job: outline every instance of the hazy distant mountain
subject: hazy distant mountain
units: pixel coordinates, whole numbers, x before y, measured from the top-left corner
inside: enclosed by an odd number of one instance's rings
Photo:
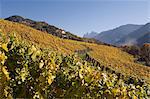
[[[130,33],[117,42],[114,44],[121,45],[132,45],[137,44],[135,45],[140,45],[144,43],[148,43],[150,40],[150,23],[148,23],[144,25],[140,28]]]
[[[142,27],[142,25],[126,24],[128,25],[123,25],[114,29],[102,32],[94,37],[96,39],[103,42],[110,44],[116,44],[114,43],[120,40],[120,39],[134,31]]]
[[[98,33],[93,31],[92,32],[84,34],[83,37],[86,38],[94,38],[97,34],[98,36]]]
[[[138,39],[137,40],[138,45],[142,45],[144,43],[150,43],[150,32],[146,34]]]

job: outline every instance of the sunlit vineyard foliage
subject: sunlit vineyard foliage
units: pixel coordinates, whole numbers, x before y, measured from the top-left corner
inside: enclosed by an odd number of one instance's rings
[[[3,20],[0,20],[0,27],[1,31],[5,34],[12,34],[15,32],[17,36],[18,40],[24,40],[28,42],[29,43],[33,44],[42,48],[49,48],[55,51],[59,51],[59,52],[67,55],[72,54],[73,54],[75,50],[84,50],[88,48],[93,49],[88,53],[95,59],[99,61],[102,65],[112,68],[117,71],[125,74],[126,75],[130,75],[134,76],[139,77],[148,81],[149,83],[150,81],[150,68],[147,67],[134,62],[135,58],[133,58],[133,56],[126,53],[117,48],[109,46],[103,45],[91,44],[93,43],[80,42],[71,40],[67,40],[61,39],[57,37],[51,35],[47,33],[39,31],[24,25],[7,21]]]
[[[0,98],[4,99],[7,98],[11,99],[12,98],[28,98],[39,99],[62,98],[97,98],[101,99],[105,98],[110,99],[117,98],[122,99],[126,99],[130,98],[135,99],[139,98],[142,99],[146,99],[150,98],[150,85],[144,82],[134,81],[128,81],[128,78],[122,78],[124,79],[119,78],[115,73],[111,73],[101,70],[101,67],[92,66],[92,64],[86,61],[81,59],[78,54],[68,55],[64,55],[59,53],[55,51],[41,49],[32,44],[29,44],[25,42],[18,42],[17,38],[12,36],[5,38],[2,35],[0,45],[0,66],[1,70],[0,79],[1,91]]]
[[[112,68],[116,71],[123,73],[126,75],[135,76],[144,79],[150,83],[150,68],[140,64],[136,63],[135,62],[136,59],[131,55],[127,54],[129,53],[124,52],[118,48],[112,47],[113,46],[99,45],[91,43],[82,42],[71,40],[62,39],[51,35],[52,34],[47,34],[49,33],[39,31],[27,26],[13,22],[11,22],[0,19],[0,28],[4,34],[12,34],[15,32],[19,40],[24,40],[41,48],[48,48],[55,51],[59,51],[59,52],[67,55],[72,54],[77,50],[84,50],[88,48],[92,49],[89,53],[93,58],[99,61],[102,65]]]

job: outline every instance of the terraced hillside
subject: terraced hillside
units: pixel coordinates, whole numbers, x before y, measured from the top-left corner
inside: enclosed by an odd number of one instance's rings
[[[60,37],[58,38],[69,39],[79,41],[94,43],[101,43],[101,42],[94,39],[87,38],[83,38],[76,35],[74,35],[74,34],[59,28],[52,25],[47,24],[49,23],[38,21],[36,21],[29,19],[24,18],[20,16],[14,15],[16,16],[12,16],[4,19],[10,21],[15,22],[26,25],[38,30],[43,31],[41,32],[46,32],[55,36]]]
[[[11,36],[7,39],[1,34],[0,53],[0,76],[1,74],[0,81],[0,87],[1,91],[0,95],[0,99],[25,99],[51,99],[55,98],[80,99],[109,99],[149,99],[150,97],[150,85],[143,81],[143,80],[132,77],[127,77],[110,69],[100,65],[99,62],[95,62],[99,65],[95,65],[94,59],[85,53],[86,59],[81,59],[79,55],[89,50],[78,51],[78,54],[68,55],[59,54],[57,51],[51,51],[51,49],[47,50],[41,49],[30,44],[28,44],[22,41],[18,42],[18,40],[15,36]]]
[[[11,34],[15,33],[18,37],[18,38],[28,41],[29,43],[33,43],[41,48],[45,48],[43,49],[49,48],[53,50],[57,51],[61,53],[68,54],[72,54],[77,50],[85,50],[88,48],[90,48],[92,50],[88,52],[88,54],[100,63],[100,64],[111,68],[118,72],[122,73],[129,76],[135,76],[139,78],[145,79],[148,82],[150,82],[150,68],[139,64],[134,62],[135,58],[133,58],[133,56],[126,53],[117,48],[109,46],[103,45],[99,45],[91,43],[82,42],[71,40],[63,39],[53,36],[50,34],[36,30],[27,26],[20,24],[0,19],[0,26],[1,32],[7,34]]]

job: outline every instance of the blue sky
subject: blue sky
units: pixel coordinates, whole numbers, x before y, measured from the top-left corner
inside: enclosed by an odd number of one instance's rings
[[[18,15],[35,20],[40,21],[45,21],[60,28],[62,28],[75,34],[81,36],[86,33],[92,31],[100,32],[106,30],[110,29],[126,24],[144,24],[148,22],[149,22],[150,10],[150,4],[149,0],[1,0],[0,3],[0,18],[4,18],[8,17],[12,15]]]

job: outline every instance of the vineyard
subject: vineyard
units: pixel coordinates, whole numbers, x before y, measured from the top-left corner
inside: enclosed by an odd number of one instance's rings
[[[53,36],[44,32],[39,31],[24,25],[3,20],[0,20],[0,74],[0,87],[1,91],[0,95],[0,99],[10,98],[32,98],[37,99],[66,98],[103,98],[112,99],[116,98],[123,99],[139,99],[150,99],[150,68],[140,64],[134,62],[135,58],[131,55],[117,48],[110,46],[93,44],[93,43],[80,42],[71,40],[63,39]]]
[[[137,77],[138,78],[143,79],[147,82],[150,83],[150,68],[141,64],[135,62],[136,58],[133,57],[133,55],[131,55],[125,52],[118,48],[111,46],[97,44],[82,42],[71,40],[63,39],[59,38],[47,33],[39,31],[30,27],[20,24],[14,22],[10,22],[5,20],[0,19],[0,28],[2,33],[6,35],[15,33],[19,41],[25,40],[24,41],[29,44],[33,44],[38,47],[42,49],[51,49],[52,51],[56,51],[60,53],[62,53],[66,55],[70,55],[74,54],[75,51],[80,50],[85,50],[89,48],[91,50],[87,52],[90,56],[96,60],[102,65],[113,69],[118,72],[123,73],[124,75]]]
[[[11,36],[10,34],[7,38],[1,33],[0,41],[1,39],[0,48],[0,65],[1,69],[0,80],[1,89],[0,98],[4,99],[21,98],[45,99],[56,98],[94,98],[105,99],[103,98],[112,99],[117,98],[122,99],[126,99],[130,98],[135,99],[146,99],[150,98],[150,85],[143,80],[132,77],[125,76],[117,73],[118,72],[113,71],[109,68],[104,68],[97,60],[97,63],[86,54],[85,60],[83,55],[82,57],[80,54],[76,53],[68,55],[64,54],[48,49],[42,49],[36,45],[27,43],[23,41],[19,41],[15,35]]]
[[[99,62],[104,66],[110,67],[111,68],[118,72],[123,73],[125,75],[129,75],[127,76],[133,75],[131,76],[137,77],[141,79],[145,79],[148,82],[150,82],[150,68],[141,64],[135,63],[134,61],[136,60],[130,55],[125,54],[127,53],[122,52],[118,49],[111,48],[107,46],[105,46],[99,45],[99,48],[96,47],[98,46],[96,46],[92,45],[94,46],[89,47],[93,49],[93,51],[90,51],[89,54],[90,56]]]

